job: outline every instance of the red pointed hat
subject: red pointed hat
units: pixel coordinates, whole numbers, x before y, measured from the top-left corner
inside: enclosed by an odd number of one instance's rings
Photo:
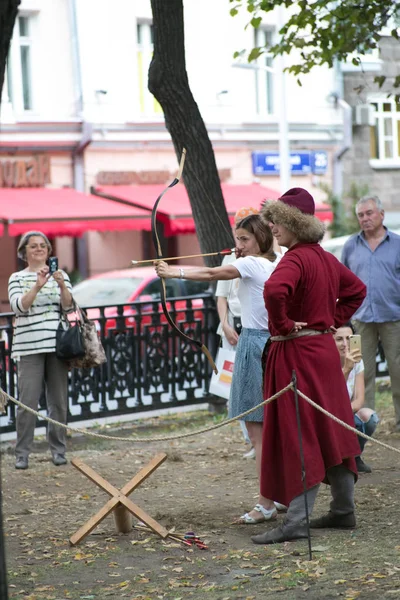
[[[297,188],[292,188],[282,195],[278,200],[288,205],[296,208],[303,213],[307,214],[314,215],[315,211],[315,204],[313,198],[309,192],[302,188],[296,187]]]

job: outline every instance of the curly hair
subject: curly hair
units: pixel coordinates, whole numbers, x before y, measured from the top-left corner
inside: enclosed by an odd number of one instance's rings
[[[294,234],[299,242],[310,243],[320,242],[324,236],[325,230],[325,225],[319,219],[312,215],[303,213],[295,207],[286,204],[278,200],[265,202],[261,209],[260,213],[263,220],[267,223],[276,223],[285,227]]]

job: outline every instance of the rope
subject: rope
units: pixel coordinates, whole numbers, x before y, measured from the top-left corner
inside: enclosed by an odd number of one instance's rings
[[[376,439],[369,436],[361,432],[339,419],[317,404],[303,393],[299,390],[297,390],[299,395],[304,399],[312,406],[345,428],[355,433],[359,436],[365,438],[365,439],[383,447],[387,449],[392,450],[400,454],[400,450]]]
[[[78,432],[93,437],[115,441],[130,442],[152,442],[171,441],[185,438],[212,431],[241,419],[259,408],[268,404],[293,388],[293,383],[291,383],[274,395],[248,410],[235,417],[223,421],[217,424],[191,432],[184,433],[171,436],[155,437],[147,438],[111,436],[97,433],[81,428],[73,428],[65,424],[56,421],[47,416],[42,415],[33,409],[25,405],[8,394],[0,388],[0,414],[9,400],[13,402],[21,408],[45,420],[69,431]],[[297,390],[299,396],[305,400],[312,406],[348,430],[363,438],[376,444],[400,454],[400,450],[363,433],[339,419],[320,406],[299,390]]]
[[[172,436],[154,437],[149,438],[112,436],[96,433],[85,429],[77,428],[73,428],[67,425],[54,420],[47,416],[42,415],[33,409],[17,400],[0,389],[0,413],[2,408],[1,401],[1,397],[11,401],[23,409],[51,423],[67,430],[81,433],[93,437],[115,441],[130,442],[153,442],[170,441],[185,438],[212,431],[241,419],[256,410],[260,407],[268,404],[289,390],[293,388],[293,384],[291,383],[271,397],[265,400],[256,406],[235,417],[225,420],[220,423],[192,432],[183,433]]]

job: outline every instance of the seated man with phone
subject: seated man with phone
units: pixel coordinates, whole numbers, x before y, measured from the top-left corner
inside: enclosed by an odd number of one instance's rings
[[[355,428],[366,435],[372,436],[379,422],[379,418],[376,412],[369,408],[364,407],[365,396],[364,375],[364,365],[362,360],[361,343],[361,335],[356,335],[352,323],[348,323],[337,329],[334,338],[341,358],[342,370],[345,378],[354,415]],[[360,456],[356,457],[357,470],[362,473],[371,473],[372,469],[369,465],[365,464],[361,457],[367,439],[358,436],[360,448]]]

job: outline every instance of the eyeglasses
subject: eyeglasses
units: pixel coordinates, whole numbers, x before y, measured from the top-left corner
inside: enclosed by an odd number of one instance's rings
[[[43,249],[47,249],[47,245],[45,243],[43,244],[38,244],[28,245],[27,248],[32,249],[39,249],[37,248]]]

